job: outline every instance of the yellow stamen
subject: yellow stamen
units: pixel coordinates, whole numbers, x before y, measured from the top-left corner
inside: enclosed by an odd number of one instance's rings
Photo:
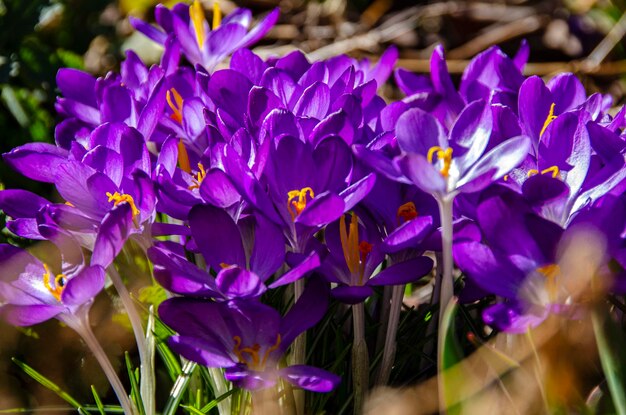
[[[314,192],[311,187],[306,187],[299,190],[293,190],[288,192],[287,208],[290,214],[293,222],[296,217],[305,209],[307,202],[307,195],[312,199],[315,197]]]
[[[399,222],[400,217],[406,222],[416,218],[418,215],[414,202],[408,202],[403,204],[399,207],[397,211],[397,216]]]
[[[71,207],[75,207],[76,206],[71,203],[72,202],[66,201],[65,204],[66,205]]]
[[[504,175],[503,179],[506,183],[509,179],[509,175],[507,174],[508,175]]]
[[[51,280],[51,272],[47,264],[43,264],[45,271],[43,275],[43,282],[45,287],[53,296],[56,300],[60,302],[62,293],[66,283],[67,277],[63,274],[58,274],[54,279],[52,285]]]
[[[203,8],[199,0],[194,0],[194,3],[190,6],[189,12],[196,35],[198,46],[201,50],[203,48],[205,37],[205,31],[204,27],[205,17]]]
[[[554,165],[548,168],[547,168],[540,171],[536,169],[530,169],[527,173],[527,177],[530,177],[537,174],[542,174],[551,173],[553,178],[557,178],[559,176],[560,170],[557,165]]]
[[[232,265],[230,265],[226,263],[222,262],[219,264],[222,269],[228,268]]]
[[[221,24],[222,16],[221,9],[219,4],[219,0],[214,0],[213,5],[213,21],[212,30],[215,30]]]
[[[188,153],[182,139],[180,139],[178,143],[178,163],[180,168],[187,173],[191,174],[191,168]]]
[[[427,159],[429,163],[433,163],[433,159],[435,154],[439,160],[443,161],[443,166],[440,171],[440,174],[447,179],[451,165],[453,148],[449,147],[445,149],[445,150],[439,146],[434,146],[429,149],[427,155]]]
[[[552,103],[550,109],[549,108],[549,113],[540,132],[540,137],[541,137],[547,128],[548,126],[557,116],[554,115],[554,111],[555,103]]]
[[[175,88],[170,88],[166,94],[166,100],[169,106],[173,112],[170,117],[175,121],[181,124],[183,119],[182,113],[183,105],[183,101],[182,97],[179,93]]]
[[[131,207],[132,215],[134,221],[136,216],[140,214],[139,210],[136,206],[133,197],[130,195],[117,192],[113,194],[106,192],[106,196],[108,197],[108,202],[114,202],[114,207],[124,202],[128,203]]]
[[[271,353],[279,348],[282,340],[280,334],[278,334],[275,344],[267,348],[262,358],[258,355],[262,347],[257,343],[256,343],[250,347],[241,348],[242,340],[240,336],[233,336],[235,343],[233,348],[233,352],[237,358],[239,363],[245,364],[245,365],[254,370],[263,370]],[[244,353],[248,355],[248,359],[244,355]]]
[[[194,184],[188,187],[189,190],[198,189],[200,188],[200,185],[206,176],[206,171],[203,166],[202,163],[198,163],[198,171],[195,175],[195,176],[192,180]]]
[[[359,238],[358,219],[357,215],[353,211],[349,228],[349,230],[346,226],[345,214],[340,217],[340,239],[345,261],[349,270],[352,275],[358,275],[358,281],[359,285],[363,285],[363,281],[366,261],[367,257],[372,250],[373,245],[364,240],[359,243]]]

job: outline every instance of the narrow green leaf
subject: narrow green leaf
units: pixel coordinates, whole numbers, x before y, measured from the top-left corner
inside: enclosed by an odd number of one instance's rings
[[[599,352],[600,361],[606,378],[608,388],[617,414],[620,415],[626,415],[626,354],[624,351],[624,344],[626,344],[626,337],[618,325],[614,322],[609,313],[607,308],[603,306],[597,306],[592,312],[592,323]]]
[[[458,400],[455,394],[457,388],[455,386],[460,380],[455,378],[454,371],[450,370],[452,368],[463,359],[463,354],[455,335],[455,318],[458,306],[458,301],[454,297],[448,304],[444,312],[439,329],[438,353],[438,357],[440,396],[440,401],[447,410],[447,414],[454,414],[459,413],[461,408],[460,404],[454,405]]]
[[[205,406],[200,409],[201,413],[205,414],[215,407],[222,401],[227,398],[231,396],[236,390],[235,387],[224,394],[218,397],[205,405]]]
[[[165,342],[157,340],[156,343],[156,348],[159,355],[161,359],[165,365],[169,375],[172,381],[174,381],[181,375],[182,371],[180,364],[176,355],[170,349]]]
[[[200,415],[205,415],[205,413],[199,410],[192,406],[186,405],[181,405],[181,409],[182,408],[193,414]]]
[[[93,394],[96,405],[101,415],[105,415],[105,413],[103,405],[99,396],[96,390],[94,385],[91,385],[92,394]]]
[[[139,388],[137,376],[132,366],[128,352],[125,352],[125,360],[129,378],[131,386],[131,396],[138,411],[139,411],[139,415],[145,415],[145,412]]]
[[[25,363],[20,361],[15,358],[10,359],[30,377],[48,389],[55,393],[61,398],[67,402],[75,408],[82,414],[87,414],[87,412],[84,408],[79,402],[53,382]]]
[[[198,366],[195,362],[187,361],[184,365],[181,373],[176,380],[172,388],[167,402],[163,411],[163,415],[171,415],[175,414],[183,395],[185,392],[189,383],[190,378]]]

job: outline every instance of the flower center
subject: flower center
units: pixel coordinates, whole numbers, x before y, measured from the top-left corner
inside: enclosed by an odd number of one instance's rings
[[[242,340],[240,336],[234,336],[235,346],[234,344],[233,352],[236,356],[239,363],[244,364],[251,369],[261,371],[265,368],[269,355],[274,351],[278,349],[281,343],[281,337],[278,333],[275,344],[267,348],[262,356],[260,356],[261,346],[257,343],[249,347],[242,347]]]
[[[134,220],[137,215],[139,215],[140,211],[136,206],[133,197],[130,195],[117,192],[113,194],[106,192],[106,196],[108,197],[108,202],[114,202],[114,207],[124,202],[129,203],[131,207],[133,220]]]
[[[205,36],[205,31],[204,27],[205,17],[203,8],[199,0],[194,0],[193,4],[189,7],[189,14],[195,31],[197,43],[199,48],[202,49],[204,44]]]
[[[173,113],[170,117],[175,121],[182,124],[183,115],[182,117],[183,101],[182,97],[179,93],[175,88],[170,88],[166,94],[166,100],[169,106]]]
[[[537,174],[542,174],[551,173],[553,178],[557,178],[559,175],[560,171],[558,167],[559,166],[554,165],[550,167],[540,171],[536,169],[530,169],[527,174],[527,178]]]
[[[366,261],[374,246],[365,240],[359,241],[358,216],[353,212],[351,216],[351,221],[348,229],[346,225],[345,214],[340,217],[340,236],[343,253],[346,263],[351,274],[358,277],[358,285],[363,285],[363,281]]]
[[[206,171],[202,163],[197,163],[198,169],[199,169],[195,175],[192,179],[192,180],[194,184],[190,186],[189,186],[188,190],[199,189],[200,185],[206,176]]]
[[[549,108],[549,113],[540,132],[540,137],[541,137],[547,128],[550,123],[555,119],[558,117],[554,115],[554,111],[555,103],[552,103],[550,109]]]
[[[443,165],[440,171],[440,173],[444,178],[448,177],[451,164],[452,160],[452,155],[453,149],[449,147],[444,150],[444,149],[438,146],[434,146],[429,149],[427,155],[427,159],[429,163],[433,163],[433,159],[436,154],[438,160],[442,161]]]
[[[299,190],[293,190],[288,192],[287,208],[290,214],[293,222],[295,220],[296,216],[298,216],[305,208],[307,204],[307,194],[310,199],[315,198],[314,193],[311,187],[306,187]]]
[[[549,298],[551,302],[555,302],[557,298],[558,290],[557,279],[561,272],[559,265],[555,264],[550,264],[536,268],[536,271],[546,278],[546,286]]]
[[[62,293],[67,281],[67,277],[63,274],[59,274],[52,278],[52,274],[49,268],[46,264],[43,264],[45,271],[43,275],[43,282],[45,287],[53,296],[56,300],[60,302]]]
[[[416,218],[418,215],[414,202],[408,202],[403,204],[398,208],[397,213],[397,217],[399,223],[401,218],[406,222]]]

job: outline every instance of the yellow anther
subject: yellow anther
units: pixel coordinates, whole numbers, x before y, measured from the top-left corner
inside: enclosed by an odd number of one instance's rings
[[[205,31],[204,27],[205,17],[203,8],[199,0],[194,0],[193,4],[190,7],[189,12],[190,16],[195,32],[198,45],[199,48],[202,49],[204,44],[205,36]]]
[[[114,202],[114,207],[124,202],[128,203],[131,207],[132,215],[133,219],[140,214],[139,210],[136,206],[133,197],[130,195],[117,192],[113,194],[106,192],[106,196],[108,197],[108,202]]]
[[[312,199],[315,197],[314,192],[311,187],[306,187],[299,190],[293,190],[288,192],[287,208],[293,221],[305,208],[307,203],[307,195]]]
[[[444,150],[444,149],[438,146],[434,146],[429,149],[427,155],[427,159],[429,163],[433,163],[434,156],[436,153],[437,158],[443,162],[443,166],[440,171],[440,173],[444,178],[448,177],[451,165],[453,148],[449,147]]]
[[[189,190],[198,189],[200,188],[200,185],[206,176],[206,171],[203,166],[201,162],[197,164],[199,170],[197,172],[192,180],[194,184],[188,187]]]
[[[348,268],[351,274],[358,277],[358,284],[363,286],[363,281],[366,261],[367,257],[372,250],[373,245],[364,240],[359,243],[359,237],[358,218],[354,211],[351,215],[351,221],[348,229],[346,226],[345,214],[340,217],[340,238],[345,261]]]
[[[183,101],[182,97],[179,93],[175,88],[170,88],[166,94],[166,100],[169,106],[173,112],[171,118],[178,123],[182,123],[183,118],[182,113],[183,105]]]
[[[537,174],[542,174],[542,175],[550,172],[553,178],[557,178],[559,175],[560,171],[558,167],[559,166],[554,165],[548,168],[547,168],[540,171],[536,169],[530,169],[527,173],[527,177],[530,177]]]
[[[541,171],[541,174],[552,173],[552,177],[554,178],[558,177],[560,171],[558,167],[555,165]]]
[[[550,123],[556,118],[558,117],[554,115],[554,113],[555,103],[552,103],[550,109],[549,108],[549,113],[540,132],[540,137],[541,137],[547,128]]]
[[[509,179],[509,176],[508,174],[503,176],[503,179],[506,183]]]
[[[406,222],[416,218],[418,215],[414,202],[408,202],[403,204],[399,207],[397,211],[397,216],[399,222],[400,217]]]
[[[215,30],[221,23],[222,18],[222,14],[221,9],[219,4],[219,0],[214,0],[213,3],[213,21],[212,30]]]
[[[281,337],[278,333],[275,344],[267,348],[261,358],[259,354],[261,347],[258,343],[256,343],[250,347],[241,347],[242,343],[242,340],[240,336],[233,336],[234,343],[233,352],[237,358],[239,363],[244,364],[251,369],[256,370],[263,370],[271,353],[272,352],[278,349],[281,343]],[[244,354],[248,355],[249,357],[244,356]]]
[[[225,269],[230,267],[232,266],[224,262],[222,262],[218,265],[220,265],[221,269]]]
[[[63,274],[58,274],[51,283],[51,278],[52,274],[47,264],[43,264],[45,272],[43,275],[43,282],[45,287],[53,296],[56,300],[60,302],[62,293],[66,283],[67,277]]]
[[[182,139],[180,139],[178,143],[178,164],[181,169],[187,173],[191,174],[191,168],[188,153]]]

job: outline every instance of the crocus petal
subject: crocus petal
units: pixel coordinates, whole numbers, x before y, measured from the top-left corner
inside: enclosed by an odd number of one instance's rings
[[[343,303],[352,305],[357,304],[362,302],[374,293],[373,289],[369,286],[355,286],[341,285],[331,290],[331,294],[334,298]]]
[[[341,381],[341,377],[325,370],[314,367],[302,365],[294,365],[280,370],[279,375],[280,376],[292,384],[303,389],[318,392],[329,392],[336,388]]]
[[[376,177],[374,173],[370,173],[341,192],[339,195],[343,199],[345,204],[344,208],[344,212],[351,210],[355,206],[368,195],[371,190],[374,186],[376,181]]]
[[[128,203],[123,203],[110,211],[104,218],[97,235],[91,260],[91,265],[99,265],[106,269],[114,260],[123,247],[130,233],[133,226],[131,207]]]
[[[406,222],[397,228],[388,236],[384,240],[384,247],[385,252],[390,253],[397,252],[403,249],[414,247],[426,236],[431,232],[433,224],[433,220],[432,216],[427,216],[423,217],[418,217],[407,222]]]
[[[320,82],[315,82],[305,90],[295,106],[294,113],[298,116],[307,116],[317,119],[321,119],[325,117],[330,106],[330,91],[327,85]]]
[[[396,133],[398,144],[402,150],[406,152],[420,154],[425,156],[433,146],[446,148],[448,145],[441,126],[435,118],[426,112],[418,108],[412,108],[405,112],[398,120],[396,127]]]
[[[208,264],[215,270],[221,269],[221,264],[231,265],[246,266],[246,258],[239,229],[233,220],[224,210],[214,207],[206,205],[197,205],[191,211],[189,215],[189,222],[191,231],[193,238]]]
[[[453,150],[453,156],[457,160],[461,174],[479,158],[483,153],[489,141],[493,125],[492,112],[489,104],[485,101],[475,101],[464,108],[452,128],[450,135],[450,146]]]
[[[520,314],[518,310],[506,304],[497,304],[491,306],[484,310],[482,316],[485,323],[494,327],[507,333],[513,333],[522,334],[526,333],[531,329],[536,327],[546,319],[547,315],[547,309],[545,309],[546,312],[539,315],[535,315],[530,313],[524,314]]]
[[[253,271],[264,281],[277,271],[284,261],[285,249],[285,240],[282,232],[280,228],[259,214],[256,219],[256,224],[254,234],[254,246],[249,261],[251,270]]]
[[[34,218],[41,207],[48,205],[49,201],[35,194],[25,190],[13,189],[9,189],[0,191],[0,208],[9,216],[13,218]]]
[[[313,227],[323,225],[331,222],[339,218],[345,212],[345,203],[343,199],[335,194],[327,192],[318,195],[307,204],[305,208],[296,218],[294,222]]]
[[[520,88],[518,102],[519,117],[524,129],[524,133],[530,137],[536,147],[539,143],[540,135],[546,122],[551,106],[553,98],[551,93],[544,83],[542,79],[536,76],[533,76],[526,79]]]
[[[71,99],[92,107],[96,107],[97,105],[95,93],[96,79],[89,73],[75,69],[69,68],[62,68],[57,72],[56,81],[58,87],[64,96]]]
[[[579,79],[574,74],[568,73],[564,73],[556,76],[549,81],[548,86],[554,97],[555,101],[555,113],[560,114],[575,108],[580,105],[585,101],[586,97],[585,89]]]
[[[426,275],[432,270],[434,264],[432,259],[423,256],[398,263],[392,265],[386,268],[368,281],[368,284],[376,286],[385,285],[399,285],[414,282]]]
[[[223,269],[219,272],[216,278],[216,284],[219,289],[227,299],[245,298],[247,299],[258,298],[267,290],[261,279],[254,273],[235,266]]]
[[[8,304],[0,306],[0,316],[11,325],[20,326],[31,326],[45,321],[58,315],[66,310],[64,306],[46,305],[35,305],[23,306]]]
[[[221,344],[217,343],[205,338],[200,339],[190,336],[171,336],[168,343],[172,350],[182,356],[197,363],[199,363],[207,367],[218,368],[228,368],[236,365],[228,353],[226,353]]]
[[[295,303],[283,318],[280,324],[280,332],[282,341],[280,346],[281,350],[286,350],[299,334],[312,327],[320,321],[326,312],[328,305],[328,285],[319,278],[312,278],[307,285],[301,297]]]
[[[444,194],[446,191],[446,181],[439,171],[429,162],[423,154],[405,154],[394,159],[395,165],[411,182],[424,191],[431,194]]]
[[[54,183],[57,170],[68,158],[68,151],[53,145],[45,143],[27,143],[3,155],[5,162],[20,173],[29,178],[38,181]]]
[[[313,251],[298,264],[275,281],[268,287],[271,289],[291,283],[302,278],[309,272],[319,267],[321,263],[320,258],[317,252]]]
[[[69,279],[64,289],[63,290],[61,299],[64,304],[73,305],[80,305],[85,303],[92,299],[104,288],[105,280],[105,272],[103,268],[99,266],[91,266],[84,269],[77,275]]]

